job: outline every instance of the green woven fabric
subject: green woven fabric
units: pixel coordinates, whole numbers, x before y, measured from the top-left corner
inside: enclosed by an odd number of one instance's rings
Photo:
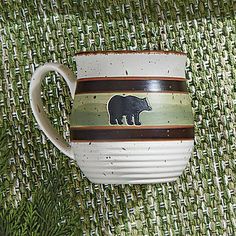
[[[88,0],[84,1],[66,0],[42,1],[25,1],[0,1],[0,54],[0,98],[1,118],[9,127],[11,155],[9,156],[8,175],[0,173],[1,181],[8,180],[8,188],[0,193],[6,207],[18,207],[23,198],[31,198],[33,192],[48,181],[48,176],[59,169],[63,177],[60,184],[65,186],[63,191],[73,198],[73,207],[79,214],[83,235],[233,235],[236,231],[235,221],[236,197],[235,169],[236,143],[235,119],[236,89],[235,83],[236,75],[236,20],[235,16],[236,6],[234,0],[210,1],[179,0],[101,1]],[[76,52],[90,50],[117,50],[120,49],[143,50],[147,49],[178,50],[186,52],[188,57],[186,72],[195,120],[195,149],[187,168],[176,182],[162,184],[142,185],[96,185],[89,182],[74,162],[59,152],[38,128],[30,108],[28,95],[30,78],[35,69],[46,62],[58,62],[68,65],[75,73],[76,67],[73,57]],[[51,73],[43,83],[43,96],[45,107],[54,125],[65,138],[69,139],[69,115],[72,103],[67,86],[61,77]]]

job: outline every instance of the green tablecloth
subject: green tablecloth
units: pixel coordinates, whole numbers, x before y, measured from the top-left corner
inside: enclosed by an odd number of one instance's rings
[[[236,197],[235,170],[236,142],[235,138],[236,70],[236,35],[235,2],[229,0],[215,1],[196,1],[192,0],[182,1],[147,0],[133,1],[97,1],[93,0],[81,1],[64,0],[44,1],[23,1],[2,1],[0,5],[0,51],[1,55],[0,64],[0,105],[3,122],[9,127],[10,138],[8,143],[10,148],[9,160],[6,171],[0,174],[2,184],[7,178],[8,186],[1,194],[1,206],[6,208],[19,207],[23,199],[31,199],[33,193],[43,185],[47,185],[50,175],[54,173],[61,178],[59,184],[63,189],[62,193],[72,198],[71,211],[77,212],[82,232],[87,235],[232,235],[236,232],[235,219]],[[73,57],[76,52],[90,50],[119,50],[117,49],[143,50],[147,49],[178,50],[186,52],[188,57],[186,72],[195,120],[195,149],[187,168],[179,179],[172,183],[145,185],[129,185],[117,186],[92,184],[83,175],[74,162],[60,153],[38,128],[30,108],[28,93],[30,79],[34,70],[46,62],[58,62],[68,65],[75,73],[76,67]],[[72,103],[66,83],[52,73],[43,84],[43,96],[46,108],[55,127],[68,139],[69,115]],[[71,229],[62,233],[58,231],[53,235],[78,235],[83,234]],[[48,214],[55,214],[64,206],[59,204],[56,209]],[[62,215],[57,224],[67,224]],[[13,228],[11,236],[18,233]],[[53,194],[53,186],[47,195]]]

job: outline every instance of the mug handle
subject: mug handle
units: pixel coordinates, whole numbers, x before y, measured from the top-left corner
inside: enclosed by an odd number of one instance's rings
[[[75,76],[71,70],[65,66],[61,64],[57,63],[47,63],[37,68],[32,77],[30,83],[29,93],[30,99],[30,105],[35,118],[39,126],[52,143],[63,153],[74,160],[74,154],[71,147],[69,143],[64,140],[53,127],[44,110],[42,101],[41,96],[41,84],[47,73],[51,71],[55,71],[59,73],[65,80],[69,88],[73,100],[74,98],[77,81]]]

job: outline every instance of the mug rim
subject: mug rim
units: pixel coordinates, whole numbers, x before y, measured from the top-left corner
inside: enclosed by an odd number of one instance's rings
[[[75,53],[75,56],[81,56],[98,55],[103,55],[120,54],[165,54],[167,55],[172,54],[185,56],[188,54],[180,51],[175,51],[169,50],[171,51],[157,50],[109,50],[101,51],[103,50],[99,50],[97,51],[83,51]]]

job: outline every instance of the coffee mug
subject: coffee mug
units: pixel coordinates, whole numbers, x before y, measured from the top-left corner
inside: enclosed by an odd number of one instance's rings
[[[56,63],[48,63],[35,70],[30,83],[30,102],[33,113],[39,126],[52,143],[67,156],[75,160],[87,178],[94,183],[117,184],[135,184],[167,182],[176,180],[182,173],[190,157],[193,147],[194,130],[191,103],[187,90],[185,75],[186,54],[179,52],[167,51],[99,51],[97,52],[84,52],[76,54],[75,58],[77,65],[77,78],[66,66]],[[41,82],[49,71],[56,71],[63,77],[68,85],[73,101],[73,107],[70,118],[70,136],[71,142],[67,143],[52,126],[44,110],[41,98]]]

